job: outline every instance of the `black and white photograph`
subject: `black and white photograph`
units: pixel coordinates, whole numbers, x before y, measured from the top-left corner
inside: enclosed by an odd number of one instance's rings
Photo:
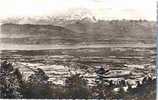
[[[0,99],[93,99],[116,100],[156,100],[156,39],[157,25],[156,18],[158,10],[157,9],[157,0],[0,0],[0,78]]]

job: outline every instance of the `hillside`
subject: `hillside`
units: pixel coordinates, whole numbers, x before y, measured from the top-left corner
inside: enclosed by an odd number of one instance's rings
[[[75,38],[76,40],[78,34],[74,34],[76,33],[70,30],[59,26],[47,25],[41,25],[25,24],[3,24],[1,27],[1,34],[4,35],[1,39],[3,43],[8,43],[25,44],[47,44],[58,43],[71,42],[71,39],[74,42],[78,41],[73,39]]]
[[[13,24],[7,23],[9,24],[3,24],[1,27],[1,33],[3,37],[1,37],[1,43],[29,44],[78,44],[85,43],[89,44],[97,43],[101,44],[112,43],[139,43],[137,42],[146,43],[154,43],[156,39],[155,35],[156,31],[156,24],[153,22],[145,21],[125,20],[118,20],[106,21],[100,20],[96,22],[92,22],[92,21],[85,19],[81,19],[83,20],[64,21],[66,22],[62,25],[61,26],[51,25],[45,25],[25,24]]]

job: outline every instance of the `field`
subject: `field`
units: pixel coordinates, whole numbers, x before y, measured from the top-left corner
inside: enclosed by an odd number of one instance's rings
[[[108,77],[108,79],[116,80],[120,78],[127,79],[134,82],[137,80],[142,80],[142,78],[146,76],[144,75],[151,74],[154,78],[155,76],[155,67],[156,49],[154,45],[148,44],[123,44],[117,45],[112,44],[110,45],[98,45],[81,46],[75,49],[72,45],[72,47],[69,46],[68,45],[66,49],[62,48],[51,49],[37,50],[2,50],[1,53],[1,59],[4,60],[6,59],[12,62],[14,62],[15,66],[20,68],[20,69],[26,77],[32,73],[25,65],[29,66],[33,68],[39,67],[43,69],[48,75],[50,78],[50,80],[54,80],[54,83],[59,84],[63,84],[65,77],[66,77],[70,74],[69,70],[70,68],[72,73],[79,73],[84,76],[88,79],[90,84],[94,84],[93,83],[96,77],[95,69],[96,71],[97,66],[104,66],[105,70],[107,65],[108,66],[109,66],[111,70],[110,76],[112,76],[113,77]],[[128,76],[129,77],[123,76],[119,77],[120,73],[124,75],[124,73],[132,73],[132,75]]]

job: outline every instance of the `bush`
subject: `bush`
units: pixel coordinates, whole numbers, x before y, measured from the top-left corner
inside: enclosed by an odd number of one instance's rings
[[[79,75],[81,74],[77,74],[73,75],[67,78],[65,82],[65,97],[68,98],[78,99],[89,98],[90,94],[89,89],[87,84],[87,80],[86,80],[81,76]]]

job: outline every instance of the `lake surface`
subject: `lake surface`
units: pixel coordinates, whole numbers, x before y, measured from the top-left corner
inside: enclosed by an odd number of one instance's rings
[[[88,48],[108,48],[123,47],[121,48],[125,47],[126,49],[126,47],[137,48],[135,47],[142,48],[152,48],[156,47],[156,44],[145,44],[141,43],[131,44],[87,44],[89,45],[84,44],[70,45],[57,45],[53,44],[49,45],[51,44],[47,45],[48,44],[40,45],[27,45],[25,44],[21,45],[23,44],[19,45],[21,44],[16,45],[18,44],[14,44],[8,43],[9,44],[5,43],[1,43],[0,50],[40,50],[55,49],[73,49]]]

